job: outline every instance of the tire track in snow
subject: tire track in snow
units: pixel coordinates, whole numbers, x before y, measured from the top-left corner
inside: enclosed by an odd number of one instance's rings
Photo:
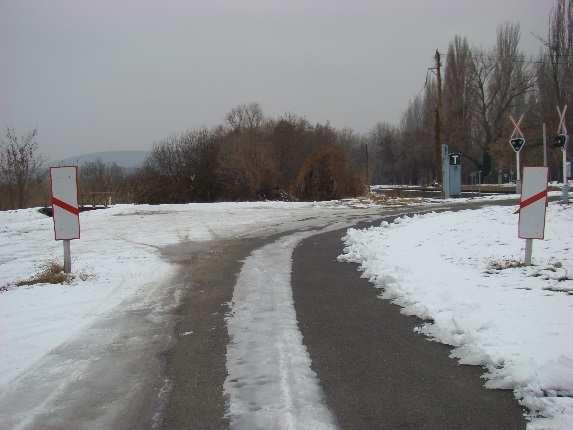
[[[229,399],[229,416],[232,430],[308,429],[321,430],[337,428],[334,417],[328,409],[316,375],[312,369],[309,355],[303,343],[302,335],[298,327],[291,286],[292,255],[295,247],[301,240],[317,233],[307,232],[288,236],[254,251],[245,261],[234,290],[231,312],[227,324],[231,341],[227,348],[227,364],[228,374],[223,387]]]

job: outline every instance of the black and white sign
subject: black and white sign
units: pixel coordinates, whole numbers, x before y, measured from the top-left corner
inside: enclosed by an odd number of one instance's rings
[[[55,240],[68,240],[80,238],[79,209],[78,201],[77,172],[77,167],[73,166],[66,166],[64,167],[54,167],[50,168],[50,174],[52,197],[53,216],[55,236]]]
[[[520,202],[518,229],[518,234],[520,238],[527,239],[544,239],[544,234],[548,187],[548,167],[524,167],[523,176],[524,177]]]
[[[461,164],[461,153],[459,152],[455,152],[457,153],[450,153],[449,156],[449,165],[455,166]]]
[[[521,151],[525,145],[525,139],[521,137],[517,137],[519,138],[513,138],[510,140],[510,144],[513,150],[517,153]]]
[[[566,148],[566,147],[568,140],[568,136],[565,134],[560,134],[556,136],[554,140],[554,146],[562,149]]]

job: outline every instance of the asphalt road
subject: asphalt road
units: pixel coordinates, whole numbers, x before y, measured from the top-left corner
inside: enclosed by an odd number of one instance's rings
[[[294,250],[293,291],[298,321],[315,370],[324,389],[328,404],[343,429],[502,429],[506,430],[525,428],[522,412],[511,391],[483,389],[481,377],[482,369],[476,366],[462,366],[448,356],[450,348],[442,344],[431,342],[412,331],[422,320],[401,314],[399,307],[377,297],[379,292],[365,279],[361,278],[356,264],[336,262],[336,257],[342,253],[344,230],[317,235],[305,240]]]
[[[482,370],[476,366],[461,366],[449,356],[450,348],[415,334],[412,329],[422,321],[400,314],[400,307],[378,298],[377,290],[361,277],[355,264],[337,262],[336,258],[342,252],[342,238],[346,229],[313,236],[301,242],[294,252],[292,282],[296,312],[304,341],[326,397],[328,406],[335,415],[342,429],[525,429],[522,412],[511,391],[491,390],[483,388]],[[162,417],[160,429],[228,429],[229,423],[225,416],[227,406],[222,387],[227,373],[225,362],[226,346],[229,341],[225,319],[236,281],[244,260],[252,251],[278,239],[281,235],[215,242],[208,245],[188,243],[169,248],[165,255],[182,266],[176,282],[185,294],[183,302],[176,312],[175,341],[164,357],[169,390],[165,395],[166,402],[157,412]]]
[[[342,222],[349,225],[364,219],[372,220],[420,209],[402,208],[334,212],[330,218],[310,217],[288,225],[254,232],[252,237],[198,243],[186,242],[163,249],[165,258],[179,266],[178,275],[168,283],[153,287],[163,292],[148,303],[144,296],[133,298],[125,313],[117,314],[114,309],[86,330],[83,335],[51,352],[5,397],[0,414],[0,427],[10,429],[20,424],[27,429],[87,429],[219,430],[228,429],[228,402],[222,389],[227,374],[226,353],[229,340],[226,322],[234,287],[245,260],[253,251],[285,235]],[[521,411],[511,392],[487,390],[482,387],[481,370],[475,366],[460,366],[449,356],[449,347],[428,341],[412,331],[420,320],[402,315],[398,307],[378,298],[376,289],[361,277],[354,264],[336,262],[342,249],[343,230],[311,236],[299,244],[293,255],[292,288],[299,327],[329,407],[343,429],[524,429]],[[471,203],[456,208],[473,208],[484,205]],[[81,377],[73,379],[80,363]],[[71,378],[72,382],[60,389],[62,382]],[[172,306],[174,296],[179,297],[177,307]],[[19,418],[29,416],[23,425]]]

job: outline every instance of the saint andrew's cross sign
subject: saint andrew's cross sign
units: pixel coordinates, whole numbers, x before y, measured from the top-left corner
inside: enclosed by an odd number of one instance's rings
[[[524,115],[522,114],[517,122],[516,122],[514,118],[510,115],[510,120],[514,127],[514,129],[510,138],[510,144],[514,152],[518,153],[522,150],[526,143],[524,135],[520,128],[520,125],[523,119]]]
[[[523,133],[520,128],[520,125],[524,117],[524,114],[522,114],[517,122],[510,114],[509,118],[514,128],[510,138],[509,142],[516,155],[516,193],[520,193],[521,171],[520,156],[520,152],[525,145],[525,137]]]

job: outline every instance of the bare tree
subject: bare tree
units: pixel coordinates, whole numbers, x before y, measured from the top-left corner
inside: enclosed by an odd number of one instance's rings
[[[13,208],[24,208],[28,204],[30,197],[30,190],[33,184],[37,181],[40,168],[42,164],[41,158],[38,154],[38,145],[36,141],[37,134],[37,128],[26,135],[18,137],[14,129],[10,128],[6,128],[4,139],[0,140],[0,181],[7,192],[7,206]]]
[[[573,96],[573,18],[573,0],[556,0],[552,13],[550,17],[547,40],[543,41],[547,49],[544,62],[545,68],[545,72],[549,75],[552,86],[552,103],[561,105],[566,102]]]
[[[492,168],[492,146],[500,143],[501,139],[507,131],[508,116],[527,92],[533,88],[535,83],[534,74],[531,69],[527,67],[524,55],[519,51],[520,29],[518,24],[505,23],[498,28],[496,48],[491,51],[477,51],[473,54],[472,77],[472,105],[481,131],[476,137],[476,142],[481,150],[480,170],[487,176]]]
[[[475,168],[481,165],[481,151],[479,146],[475,144],[474,139],[475,122],[476,117],[473,113],[471,107],[475,102],[472,92],[472,74],[473,56],[467,40],[457,35],[449,46],[447,55],[444,84],[444,102],[445,124],[444,131],[446,143],[450,146],[450,150],[461,151],[464,157],[473,163]],[[465,173],[471,170],[465,168]]]
[[[233,130],[240,131],[249,130],[251,131],[261,127],[264,121],[263,111],[258,103],[251,103],[249,104],[241,104],[232,109],[226,116],[227,123]]]

